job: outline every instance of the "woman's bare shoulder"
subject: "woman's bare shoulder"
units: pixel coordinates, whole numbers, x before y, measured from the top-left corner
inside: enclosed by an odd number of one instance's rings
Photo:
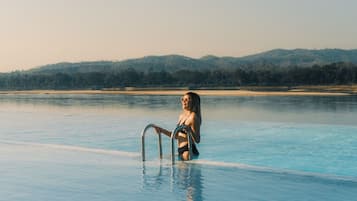
[[[190,115],[188,120],[191,122],[194,122],[198,120],[199,119],[197,114],[194,112],[193,111]]]

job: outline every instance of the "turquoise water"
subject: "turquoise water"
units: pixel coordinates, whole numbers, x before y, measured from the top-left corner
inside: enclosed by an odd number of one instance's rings
[[[156,136],[150,130],[147,139],[147,161],[143,164],[140,157],[140,135],[143,128],[150,123],[155,123],[170,129],[174,129],[180,109],[178,96],[135,96],[113,95],[45,95],[0,95],[0,116],[1,120],[0,133],[0,171],[3,176],[0,180],[0,200],[145,200],[149,198],[158,200],[354,200],[357,194],[354,190],[357,186],[357,125],[357,97],[352,96],[334,97],[224,97],[202,96],[203,123],[202,128],[202,142],[198,147],[201,153],[199,159],[186,163],[180,162],[172,166],[170,160],[169,139],[164,139],[164,158],[161,162],[157,156]]]

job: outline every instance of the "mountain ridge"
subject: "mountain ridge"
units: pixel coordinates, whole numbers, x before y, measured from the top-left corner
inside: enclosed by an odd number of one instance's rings
[[[267,66],[280,68],[299,67],[309,67],[315,65],[324,65],[332,63],[344,62],[357,64],[357,49],[352,49],[348,50],[344,49],[321,49],[317,50],[313,49],[275,49],[256,54],[240,57],[232,57],[226,56],[220,57],[213,55],[208,55],[198,58],[192,58],[187,56],[174,54],[164,55],[159,56],[153,55],[138,58],[128,59],[120,61],[87,61],[70,63],[72,62],[62,62],[54,64],[50,64],[42,66],[25,71],[31,73],[56,73],[60,72],[73,73],[98,72],[117,72],[130,69],[142,72],[158,72],[163,71],[172,72],[180,70],[190,70],[199,71],[221,69],[235,69],[239,68],[252,70]]]

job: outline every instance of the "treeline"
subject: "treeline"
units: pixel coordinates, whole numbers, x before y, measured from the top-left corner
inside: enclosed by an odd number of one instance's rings
[[[102,72],[74,73],[35,73],[17,72],[0,74],[0,90],[20,90],[43,89],[93,89],[112,88],[135,87],[223,87],[246,86],[287,86],[310,85],[352,84],[357,82],[357,65],[349,63],[334,63],[329,65],[308,67],[272,68],[274,67],[260,68],[256,71],[239,69],[231,70],[220,69],[209,71],[180,70],[170,73],[165,71],[157,72],[139,72],[133,69],[129,69],[114,73]]]

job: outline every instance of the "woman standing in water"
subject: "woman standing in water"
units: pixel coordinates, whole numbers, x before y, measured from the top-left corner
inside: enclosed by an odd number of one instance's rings
[[[182,113],[180,114],[177,126],[184,125],[190,128],[192,132],[193,143],[192,144],[192,152],[195,157],[199,155],[198,149],[197,151],[196,143],[200,143],[200,128],[202,119],[201,118],[200,97],[197,93],[191,92],[187,92],[181,99],[182,109]],[[177,134],[176,138],[178,141],[178,151],[179,155],[182,160],[189,160],[188,136],[186,131],[182,131]],[[154,127],[158,133],[162,133],[170,137],[171,137],[171,132],[167,130],[157,126]]]

